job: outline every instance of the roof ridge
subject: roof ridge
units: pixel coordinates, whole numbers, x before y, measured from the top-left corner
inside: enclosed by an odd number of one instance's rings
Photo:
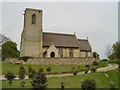
[[[44,11],[38,8],[36,9],[37,8],[28,7],[24,10],[33,10],[40,11]]]
[[[74,34],[72,34],[60,33],[48,32],[44,32],[42,33],[48,34],[61,35],[73,36],[77,36]]]
[[[80,40],[84,40],[88,41],[88,39],[77,39]]]

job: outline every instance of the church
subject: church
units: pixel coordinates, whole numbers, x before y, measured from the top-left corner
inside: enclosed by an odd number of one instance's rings
[[[21,57],[26,56],[38,58],[43,57],[72,57],[70,58],[79,57],[93,57],[92,50],[91,46],[88,40],[88,38],[86,39],[78,39],[75,34],[69,34],[59,33],[47,32],[43,32],[42,23],[42,15],[43,11],[38,9],[26,8],[24,14],[24,23],[23,30],[21,36],[20,51],[20,55]]]

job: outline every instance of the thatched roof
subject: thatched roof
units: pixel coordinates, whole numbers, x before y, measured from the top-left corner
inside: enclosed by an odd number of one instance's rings
[[[92,49],[89,43],[88,39],[78,39],[79,46],[80,50],[82,50],[85,51],[83,50],[88,51],[92,51]]]
[[[91,51],[92,49],[89,43],[88,39],[77,39],[75,35],[76,34],[66,34],[56,33],[52,33],[44,32],[43,35],[43,47],[47,47],[51,46],[52,42],[56,47],[60,47],[75,48],[79,48],[81,50],[87,51]]]
[[[78,41],[75,35],[73,34],[67,34],[53,33],[48,33],[44,32],[43,35],[43,46],[49,46],[53,43],[56,47],[72,47],[77,48],[75,47],[79,48]]]

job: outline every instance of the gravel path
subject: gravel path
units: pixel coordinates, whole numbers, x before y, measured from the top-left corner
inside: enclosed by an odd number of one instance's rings
[[[116,64],[108,64],[108,66],[106,67],[98,68],[96,72],[104,72],[117,69],[118,67],[118,65]],[[71,76],[74,74],[72,73],[67,74],[69,73],[65,74],[57,74],[53,75],[55,74],[48,75],[45,77],[58,77]],[[5,75],[0,75],[0,80],[5,80],[7,79],[3,76]],[[84,70],[83,72],[80,72],[76,75],[83,74],[84,74]],[[28,79],[27,75],[25,78],[26,79]],[[16,78],[14,79],[18,79],[20,78]],[[87,72],[90,73],[90,72],[91,71]]]

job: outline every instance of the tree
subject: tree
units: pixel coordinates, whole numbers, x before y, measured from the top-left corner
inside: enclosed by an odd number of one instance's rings
[[[46,75],[42,72],[39,71],[35,76],[33,79],[32,83],[31,83],[33,88],[40,88],[40,90],[44,90],[46,88],[47,84],[46,85],[47,80]]]
[[[49,72],[51,72],[52,68],[49,66],[46,70]]]
[[[20,53],[17,49],[17,44],[16,43],[12,41],[9,41],[2,44],[2,60],[4,60],[6,58],[18,58],[20,55]]]
[[[105,54],[107,57],[108,59],[110,55],[111,55],[112,51],[112,46],[111,45],[107,45],[106,48]]]
[[[22,81],[25,77],[25,68],[22,66],[20,66],[19,71],[19,78],[21,81],[21,83],[20,83],[23,88],[25,83],[26,82]]]
[[[115,54],[116,58],[116,59],[120,59],[120,41],[116,42],[115,44],[113,44],[112,48],[113,46],[113,53]]]
[[[85,79],[82,83],[82,90],[95,90],[96,86],[96,82],[92,79]]]
[[[35,70],[33,70],[29,65],[29,72],[28,77],[32,79],[33,77],[34,79],[35,74]]]
[[[12,85],[13,82],[12,82],[16,76],[13,74],[15,73],[13,73],[9,71],[8,73],[7,71],[7,75],[6,73],[5,78],[7,78],[7,79],[9,82],[8,81],[9,85]]]
[[[120,41],[116,42],[115,44],[113,44],[112,48],[113,48],[112,52],[109,56],[108,58],[111,60],[118,59],[120,59]]]
[[[65,88],[64,83],[62,80],[61,85],[61,90],[64,90],[64,86]]]
[[[94,58],[99,59],[99,54],[95,52],[93,52],[93,56]]]

